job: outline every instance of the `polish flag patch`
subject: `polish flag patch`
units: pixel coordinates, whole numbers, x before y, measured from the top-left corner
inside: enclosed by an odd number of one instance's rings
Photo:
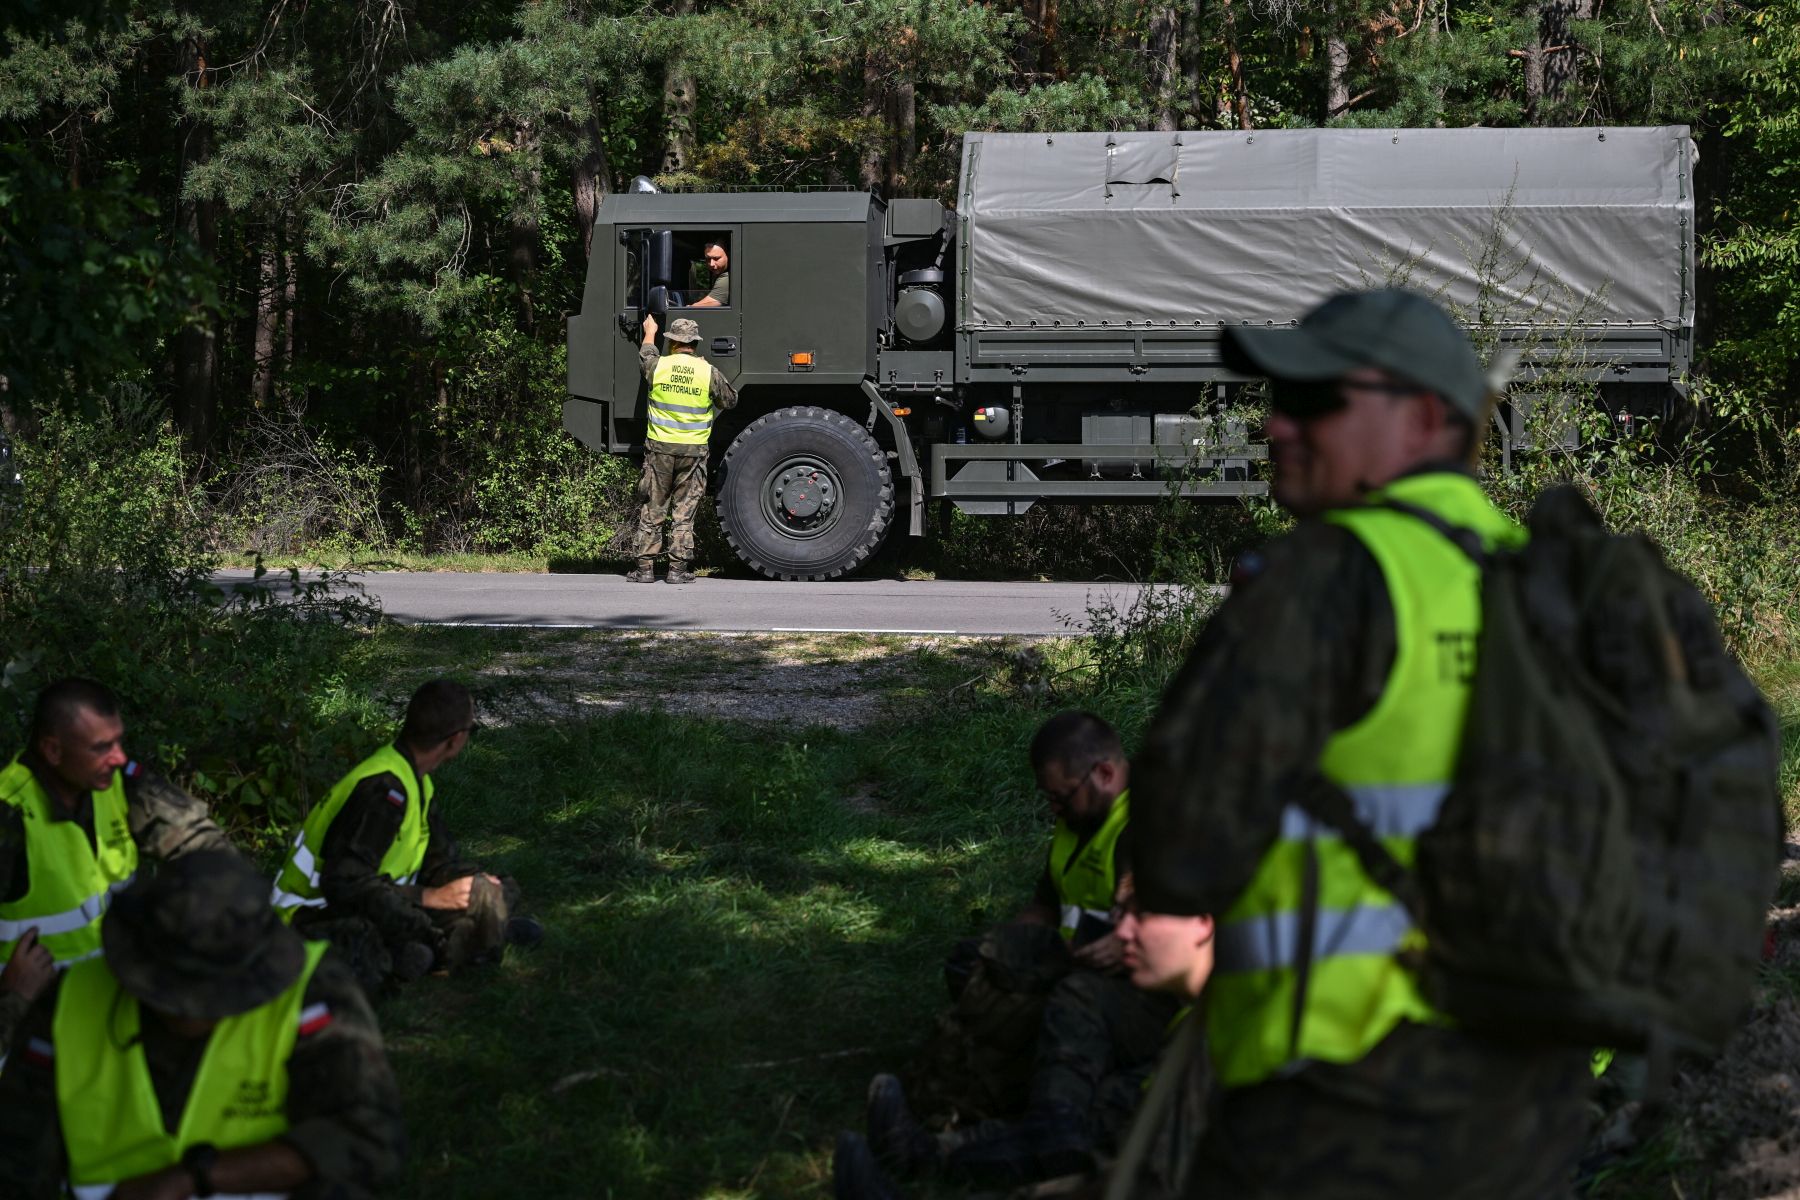
[[[390,789],[387,795],[389,802],[396,807],[404,807],[406,803],[406,798],[404,794],[398,790]]]
[[[303,1008],[299,1014],[299,1035],[303,1037],[315,1034],[327,1027],[334,1019],[328,1005],[320,1002]]]
[[[35,1037],[28,1040],[24,1055],[26,1063],[41,1068],[48,1068],[53,1064],[54,1052],[52,1043],[45,1039]]]

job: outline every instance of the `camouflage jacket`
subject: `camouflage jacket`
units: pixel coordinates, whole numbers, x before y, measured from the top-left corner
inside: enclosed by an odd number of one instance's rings
[[[288,1130],[282,1135],[314,1168],[319,1193],[345,1198],[366,1196],[399,1174],[406,1142],[397,1083],[386,1059],[374,1014],[349,969],[329,951],[307,984],[302,1005],[326,1007],[330,1021],[299,1038],[289,1059]],[[65,1157],[55,1101],[54,1046],[50,1038],[60,976],[33,1007],[21,1028],[18,1046],[0,1073],[0,1146],[0,1196],[50,1200],[60,1196]],[[176,1128],[208,1043],[174,1038],[147,1020],[140,1044],[167,1127]]]
[[[327,902],[320,915],[332,919],[355,915],[370,921],[389,945],[415,940],[436,946],[442,933],[421,904],[422,891],[477,873],[476,867],[463,861],[443,816],[443,796],[435,797],[428,813],[428,845],[417,883],[402,886],[380,872],[380,863],[400,831],[404,810],[389,800],[390,792],[403,791],[402,781],[388,772],[364,779],[352,792],[327,831],[320,859],[320,890]]]
[[[1352,532],[1321,521],[1305,521],[1285,536],[1241,560],[1230,596],[1208,623],[1191,655],[1168,689],[1132,766],[1134,879],[1139,903],[1150,912],[1223,914],[1247,886],[1264,855],[1277,838],[1284,801],[1314,768],[1328,739],[1369,712],[1384,691],[1397,649],[1393,609],[1379,565]]]
[[[129,827],[141,854],[163,862],[199,850],[233,849],[227,837],[212,820],[205,805],[153,769],[145,767],[135,772],[127,772],[124,783]],[[14,901],[28,893],[30,883],[23,816],[11,805],[0,805],[0,900]],[[28,1006],[19,995],[0,991],[0,1055],[11,1042],[10,1034]],[[64,819],[77,822],[92,843],[95,838],[93,796],[84,792]],[[50,771],[31,750],[20,756],[49,794],[56,795],[49,782]]]

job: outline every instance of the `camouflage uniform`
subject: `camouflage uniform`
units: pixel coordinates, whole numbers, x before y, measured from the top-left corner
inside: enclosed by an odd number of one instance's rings
[[[504,926],[520,900],[516,882],[503,877],[498,888],[462,858],[444,820],[440,796],[427,812],[429,840],[417,882],[403,886],[381,872],[380,863],[399,832],[405,809],[390,802],[390,793],[403,790],[401,781],[388,772],[361,780],[329,827],[320,856],[319,887],[326,905],[298,909],[293,927],[306,938],[331,941],[372,996],[393,979],[396,953],[408,943],[421,943],[432,950],[438,966],[455,970],[498,955],[504,941]],[[424,908],[423,890],[473,876],[469,910],[451,911]]]
[[[694,525],[697,510],[705,495],[709,446],[663,442],[652,436],[647,437],[644,464],[637,491],[640,506],[634,549],[639,560],[653,559],[664,552],[663,524],[671,523],[667,547],[671,562],[692,562],[695,554]],[[710,400],[718,411],[735,407],[738,393],[715,367],[711,369]],[[639,348],[640,365],[646,382],[652,380],[662,355],[652,343]]]
[[[1144,910],[1177,913],[1227,913],[1278,836],[1284,798],[1318,758],[1330,735],[1360,720],[1383,694],[1396,653],[1396,622],[1379,566],[1353,533],[1321,521],[1310,520],[1240,564],[1232,591],[1170,687],[1133,768],[1137,897]],[[1459,1031],[1403,1024],[1362,1061],[1343,1065],[1311,1064],[1291,1076],[1228,1092],[1199,1152],[1192,1194],[1248,1196],[1541,1197],[1567,1193],[1572,1163],[1586,1129],[1582,1052],[1497,1046]]]
[[[938,1138],[945,1171],[984,1186],[1014,1186],[1067,1173],[1092,1171],[1100,1155],[1117,1147],[1141,1102],[1144,1087],[1178,1005],[1173,998],[1136,989],[1126,978],[1077,970],[1057,984],[1044,1006],[1026,1112],[1019,1121],[988,1120],[943,1134]]]
[[[399,1174],[406,1144],[399,1095],[372,1009],[348,967],[329,950],[304,988],[302,1008],[313,1013],[288,1058],[287,1131],[279,1137],[296,1148],[311,1165],[316,1177],[292,1194],[296,1200],[348,1200],[369,1195]],[[55,1089],[53,1020],[63,979],[58,977],[30,1010],[21,1028],[19,1047],[0,1073],[0,1171],[0,1196],[60,1198],[66,1164]],[[179,1038],[153,1018],[141,1022],[139,1042],[166,1128],[177,1129],[209,1040]],[[220,896],[207,905],[234,914],[256,905],[267,914],[267,881],[240,865],[241,878],[219,882]],[[204,888],[221,877],[210,872],[190,886]],[[109,935],[106,954],[109,964],[115,961],[116,943]]]
[[[194,851],[232,849],[227,837],[212,820],[206,806],[154,770],[140,765],[140,770],[123,772],[129,828],[141,855],[166,862]],[[27,894],[30,884],[24,819],[19,809],[0,803],[0,900],[15,901]],[[11,1033],[29,1006],[19,994],[0,991],[0,1057],[12,1042]],[[92,842],[95,838],[93,796],[84,792],[64,819],[76,822]],[[42,788],[52,797],[60,794],[52,784],[54,774],[32,749],[21,754],[20,761],[32,770]]]

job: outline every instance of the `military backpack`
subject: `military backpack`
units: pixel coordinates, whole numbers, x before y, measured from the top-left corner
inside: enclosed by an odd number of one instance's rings
[[[1484,550],[1477,536],[1415,506],[1385,502],[1435,527],[1482,566],[1482,617],[1460,760],[1436,823],[1419,837],[1414,867],[1403,867],[1357,817],[1347,795],[1327,784],[1314,789],[1305,806],[1344,834],[1373,878],[1408,906],[1427,938],[1419,969],[1432,1003],[1467,1028],[1530,1041],[1647,1050],[1665,1064],[1674,1051],[1718,1052],[1747,1011],[1781,853],[1778,726],[1768,705],[1723,643],[1708,603],[1642,535],[1613,535],[1574,487],[1557,487],[1542,494],[1529,515],[1530,540],[1521,547]]]

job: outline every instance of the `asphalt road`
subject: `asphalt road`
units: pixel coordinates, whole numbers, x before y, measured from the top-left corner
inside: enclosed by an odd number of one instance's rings
[[[597,628],[745,632],[850,632],[979,635],[1062,635],[1084,632],[1090,607],[1109,603],[1122,610],[1134,603],[1143,588],[1135,584],[868,580],[851,579],[827,583],[787,583],[758,580],[702,578],[683,586],[628,584],[621,575],[415,572],[367,572],[354,577],[390,618],[407,623],[494,627]],[[250,571],[230,570],[217,575],[220,585],[232,586],[251,579]],[[271,573],[264,582],[286,581],[283,573]]]

